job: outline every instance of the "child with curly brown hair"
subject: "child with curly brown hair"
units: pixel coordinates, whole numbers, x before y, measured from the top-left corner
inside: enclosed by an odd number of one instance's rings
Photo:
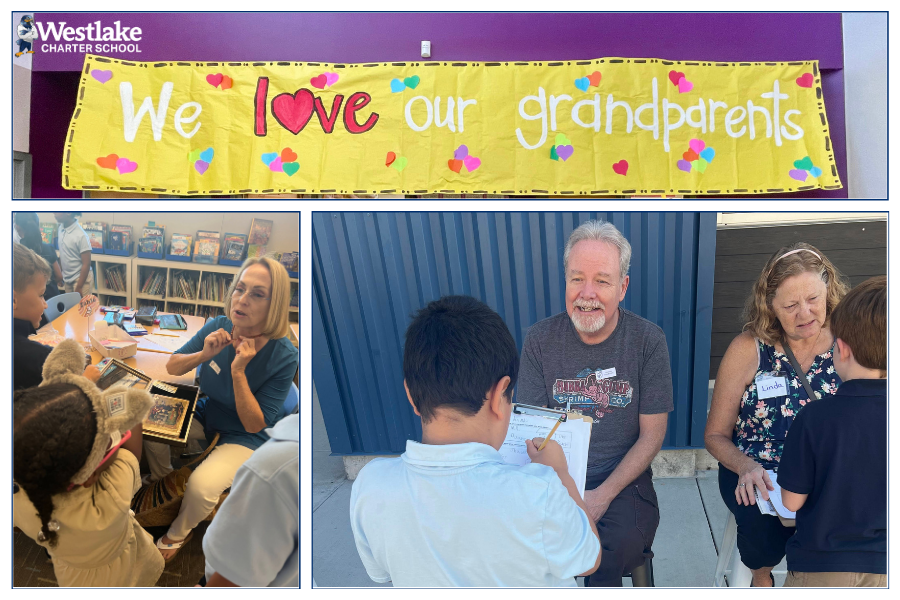
[[[43,366],[43,383],[39,386],[17,391],[14,395],[14,524],[49,552],[59,586],[114,587],[154,585],[162,572],[164,562],[151,537],[135,520],[130,508],[131,499],[140,486],[139,462],[142,442],[141,425],[153,403],[152,396],[144,390],[115,386],[103,391],[82,375],[84,352],[77,342],[65,339],[51,352]]]

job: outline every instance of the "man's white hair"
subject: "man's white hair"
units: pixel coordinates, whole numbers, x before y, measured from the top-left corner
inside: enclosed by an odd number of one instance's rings
[[[632,252],[630,243],[612,223],[600,220],[585,221],[571,233],[566,244],[564,254],[564,271],[568,273],[568,262],[571,250],[578,242],[588,240],[603,241],[611,244],[619,250],[620,279],[624,279],[627,275],[630,267],[631,253]]]

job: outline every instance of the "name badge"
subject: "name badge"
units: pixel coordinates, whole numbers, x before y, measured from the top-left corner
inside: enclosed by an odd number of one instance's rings
[[[761,375],[756,378],[756,383],[757,395],[759,399],[766,399],[788,395],[787,379],[785,376],[768,374],[769,375]]]
[[[217,375],[220,374],[221,369],[220,368],[213,359],[212,361],[211,359],[210,363],[210,367],[214,370]]]
[[[604,379],[616,376],[616,371],[615,367],[607,369],[601,371],[598,376],[598,379]]]

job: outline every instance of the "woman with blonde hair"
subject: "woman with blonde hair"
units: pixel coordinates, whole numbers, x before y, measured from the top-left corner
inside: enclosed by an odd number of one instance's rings
[[[288,341],[290,290],[288,274],[282,264],[269,257],[247,258],[232,283],[224,307],[225,315],[210,319],[188,342],[172,355],[167,364],[167,371],[173,375],[183,375],[200,366],[200,389],[208,397],[198,402],[190,437],[205,437],[210,443],[217,432],[220,436],[216,447],[193,473],[188,481],[179,514],[157,545],[168,563],[188,539],[193,528],[213,510],[224,490],[231,486],[236,472],[253,451],[269,439],[263,430],[274,425],[281,415],[298,363],[299,351]],[[156,480],[171,470],[168,446],[146,441],[148,461]]]
[[[786,541],[794,532],[794,528],[784,526],[779,519],[761,513],[756,505],[755,488],[765,500],[774,488],[766,470],[777,470],[786,434],[797,413],[809,402],[835,393],[841,381],[833,367],[834,338],[829,328],[829,316],[849,288],[840,273],[819,249],[799,241],[772,254],[754,285],[744,310],[745,329],[730,344],[719,366],[705,432],[705,447],[719,462],[719,484],[721,496],[737,521],[737,541],[742,561],[753,573],[752,586],[765,587],[775,584],[770,571],[784,558]]]

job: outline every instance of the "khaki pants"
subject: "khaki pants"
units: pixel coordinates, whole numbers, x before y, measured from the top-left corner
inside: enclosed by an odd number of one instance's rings
[[[878,574],[847,572],[805,572],[789,571],[783,587],[887,587],[886,574]]]
[[[231,486],[237,470],[252,454],[254,450],[235,444],[223,444],[219,443],[194,471],[188,480],[179,513],[167,532],[168,537],[174,541],[182,540],[202,520],[208,516],[218,502],[223,491]],[[164,476],[172,470],[170,459],[170,445],[145,440],[143,445],[154,480]],[[196,419],[192,424],[188,439],[203,439],[202,425]]]
[[[83,298],[92,293],[94,281],[92,269],[90,270],[84,284],[80,290],[75,290],[76,281],[71,283],[64,283],[64,293],[79,292]]]

